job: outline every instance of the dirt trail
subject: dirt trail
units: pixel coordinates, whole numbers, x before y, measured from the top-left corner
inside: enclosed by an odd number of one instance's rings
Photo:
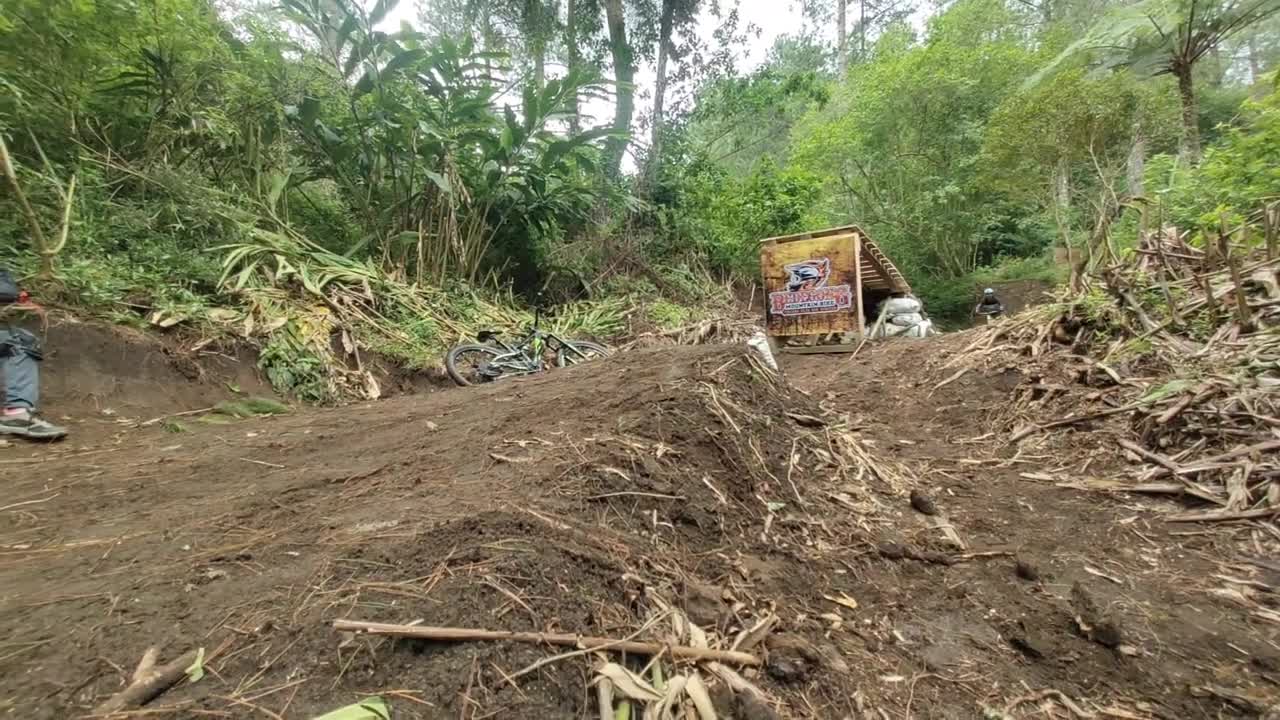
[[[1243,525],[1230,528],[1170,525],[1156,511],[1158,503],[1127,495],[1108,496],[1064,486],[1080,478],[1105,477],[1124,461],[1105,427],[1046,438],[1018,452],[1006,445],[997,421],[1006,417],[1014,388],[1070,380],[1029,373],[1019,359],[959,376],[945,364],[969,342],[968,333],[940,337],[926,346],[892,342],[853,362],[807,357],[791,361],[791,381],[814,392],[829,407],[847,411],[879,453],[914,468],[922,487],[973,548],[1008,550],[1013,557],[934,570],[872,562],[863,578],[872,586],[891,589],[901,601],[895,621],[915,630],[907,635],[914,673],[935,673],[923,696],[929,709],[921,717],[970,717],[965,711],[943,712],[955,699],[953,690],[1013,696],[1048,687],[1143,717],[1249,717],[1280,702],[1280,625],[1258,617],[1222,591],[1221,575],[1259,573],[1261,587],[1280,588],[1280,567],[1268,562],[1256,529]],[[1077,583],[1114,617],[1123,632],[1121,653],[1080,636],[1073,590]],[[1039,581],[1021,579],[1014,558],[1033,568]],[[1239,691],[1234,703],[1221,701],[1229,687]],[[968,685],[942,679],[972,677]]]
[[[549,664],[510,682],[508,676],[558,651],[503,643],[454,645],[340,636],[327,626],[335,617],[625,637],[640,628],[649,609],[647,591],[660,591],[712,633],[728,637],[772,611],[779,617],[765,671],[748,676],[777,699],[784,718],[977,718],[1008,707],[1008,717],[1055,717],[1038,707],[1054,689],[1096,717],[1189,718],[1246,717],[1280,701],[1278,628],[1218,594],[1221,557],[1236,552],[1236,529],[1183,528],[1180,536],[1136,499],[1082,493],[1036,477],[1102,473],[1114,461],[1097,437],[1014,455],[988,428],[990,417],[1024,379],[1016,369],[971,373],[931,392],[950,373],[939,367],[965,336],[871,348],[857,358],[789,358],[785,370],[796,391],[774,383],[734,347],[655,348],[511,383],[166,433],[155,427],[124,432],[90,446],[0,448],[6,496],[0,507],[0,711],[16,718],[74,718],[119,689],[147,646],[161,646],[166,658],[197,646],[207,649],[209,677],[177,687],[149,706],[147,717],[311,717],[370,693],[383,693],[400,718],[595,717],[590,663],[582,658]],[[913,489],[933,500],[967,547],[951,547],[936,520],[911,508]],[[1098,608],[1092,641],[1079,630],[1082,594]],[[1096,627],[1109,620],[1122,632],[1118,648],[1104,647]],[[759,717],[722,698],[721,717]],[[1086,468],[1080,446],[1097,456]]]

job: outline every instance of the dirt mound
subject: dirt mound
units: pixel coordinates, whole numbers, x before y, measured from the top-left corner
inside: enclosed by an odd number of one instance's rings
[[[55,312],[46,328],[33,324],[30,329],[42,336],[46,356],[42,368],[42,404],[52,416],[70,424],[74,440],[93,440],[118,432],[121,418],[136,417],[144,420],[158,415],[207,407],[243,395],[271,396],[271,390],[254,369],[255,359],[247,350],[206,344],[199,347],[177,341],[165,342],[136,330],[90,323]]]
[[[41,337],[46,351],[42,370],[42,405],[50,417],[70,428],[72,444],[95,444],[121,432],[134,423],[173,413],[188,412],[250,397],[274,397],[274,390],[257,367],[258,355],[252,346],[224,338],[216,341],[193,336],[170,335],[160,336],[124,327],[83,320],[62,312],[52,312],[47,325],[32,322],[25,325]],[[370,353],[363,359],[385,396],[430,392],[453,385],[441,370],[409,370]]]
[[[1174,536],[1141,505],[1058,486],[1057,477],[1084,462],[1070,445],[1020,453],[997,437],[1010,397],[1030,381],[1014,361],[955,376],[947,362],[972,340],[962,334],[866,348],[858,357],[787,357],[787,383],[732,347],[654,348],[514,382],[210,427],[173,436],[150,427],[93,448],[58,447],[3,455],[9,498],[0,509],[0,613],[9,632],[0,653],[0,709],[26,717],[59,718],[81,714],[127,684],[130,670],[149,646],[161,647],[162,660],[204,647],[206,679],[180,685],[146,707],[147,717],[310,717],[370,694],[382,694],[400,718],[595,717],[594,655],[548,660],[567,649],[509,642],[441,643],[336,633],[334,619],[561,633],[697,644],[699,627],[711,647],[752,652],[764,665],[739,671],[660,658],[663,677],[698,675],[712,687],[720,717],[943,718],[1062,716],[1191,718],[1242,715],[1275,703],[1280,653],[1275,627],[1211,589],[1213,575],[1244,576],[1199,552],[1217,535]],[[607,653],[639,673],[649,661]]]
[[[15,507],[6,508],[0,554],[6,624],[17,630],[4,677],[29,676],[13,693],[15,704],[46,698],[35,717],[61,717],[119,689],[122,668],[154,645],[174,654],[203,645],[215,682],[176,689],[161,703],[179,715],[260,701],[301,718],[333,706],[352,693],[418,688],[397,707],[407,717],[431,717],[518,707],[544,717],[576,716],[588,711],[582,663],[555,664],[510,684],[503,676],[547,654],[543,648],[504,645],[433,645],[341,638],[327,626],[335,617],[623,637],[640,628],[668,601],[716,637],[728,637],[776,612],[785,595],[793,617],[822,602],[814,569],[800,563],[821,549],[859,541],[859,517],[846,513],[819,521],[808,509],[829,491],[854,508],[874,509],[871,487],[884,485],[859,456],[851,437],[751,357],[734,348],[708,347],[637,351],[603,363],[490,387],[195,430],[178,436],[142,431],[117,445],[9,459]]]

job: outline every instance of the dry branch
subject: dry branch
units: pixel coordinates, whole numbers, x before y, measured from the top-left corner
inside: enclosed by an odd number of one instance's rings
[[[757,656],[747,653],[650,642],[633,641],[559,633],[547,633],[500,631],[466,628],[387,624],[347,620],[334,620],[334,630],[407,638],[452,642],[485,641],[504,641],[553,645],[583,649],[597,649],[651,656],[668,653],[677,658],[699,661],[718,661],[736,665],[759,666],[762,662]]]
[[[105,715],[123,710],[142,706],[166,691],[182,679],[188,669],[196,662],[198,651],[193,650],[162,666],[155,667],[157,653],[155,648],[150,648],[144,656],[135,671],[130,685],[95,708],[94,714]]]

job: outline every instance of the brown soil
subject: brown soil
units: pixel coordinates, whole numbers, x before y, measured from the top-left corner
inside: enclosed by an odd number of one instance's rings
[[[561,650],[508,643],[446,644],[339,636],[327,624],[337,618],[627,637],[653,612],[645,588],[666,596],[712,634],[728,637],[772,611],[779,616],[764,671],[747,675],[780,700],[782,716],[821,718],[980,718],[1029,696],[1008,717],[1049,717],[1042,691],[1056,690],[1098,717],[1244,718],[1280,701],[1279,629],[1220,593],[1217,575],[1246,576],[1244,561],[1266,546],[1248,527],[1169,529],[1152,506],[1132,498],[1087,494],[1037,477],[1098,474],[1122,459],[1105,452],[1106,438],[1083,434],[1015,455],[995,433],[1013,390],[1030,381],[1017,367],[976,370],[932,392],[953,371],[939,367],[967,338],[960,335],[867,348],[859,357],[788,357],[789,388],[773,381],[734,347],[654,348],[514,382],[216,426],[193,425],[187,434],[135,428],[89,443],[0,449],[6,484],[0,518],[0,711],[22,718],[74,718],[121,689],[146,647],[162,647],[162,662],[194,647],[205,647],[207,678],[169,690],[139,717],[311,717],[370,693],[382,693],[400,718],[595,718],[590,660],[578,657],[549,664],[509,682],[506,677]],[[914,506],[943,513],[967,547],[959,550]],[[749,702],[724,700],[721,717],[757,718]],[[858,432],[847,439],[839,414]],[[1098,457],[1085,468],[1082,447]]]
[[[128,328],[83,322],[57,313],[46,328],[30,327],[42,336],[46,355],[42,368],[41,408],[55,421],[70,427],[72,444],[90,444],[118,433],[134,421],[143,421],[161,415],[203,408],[245,396],[272,396],[272,391],[255,369],[255,356],[246,349],[206,344],[183,343],[177,339],[163,340]]]

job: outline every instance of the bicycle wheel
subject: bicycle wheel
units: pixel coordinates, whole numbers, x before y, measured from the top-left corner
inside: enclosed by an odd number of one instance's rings
[[[557,351],[557,366],[561,368],[610,356],[609,351],[604,346],[588,341],[573,341],[568,343],[573,349],[562,347]]]
[[[495,377],[484,372],[491,361],[504,354],[502,350],[486,345],[468,344],[454,347],[446,354],[445,363],[447,373],[459,386],[467,386],[492,381]]]

